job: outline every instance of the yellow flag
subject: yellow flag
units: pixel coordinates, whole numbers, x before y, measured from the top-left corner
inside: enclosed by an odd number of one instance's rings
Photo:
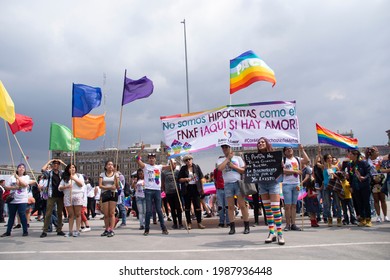
[[[88,114],[82,117],[73,117],[73,133],[74,137],[80,138],[82,139],[93,140],[105,134],[106,129],[105,114],[101,115],[94,115]]]
[[[7,121],[9,123],[14,123],[15,119],[15,113],[14,104],[3,84],[1,80],[0,82],[0,117]]]

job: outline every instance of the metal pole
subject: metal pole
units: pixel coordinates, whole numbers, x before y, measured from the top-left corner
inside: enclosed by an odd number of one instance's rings
[[[185,53],[185,59],[186,77],[186,81],[187,99],[187,113],[190,113],[189,100],[189,94],[188,77],[188,67],[187,54],[187,50],[186,33],[186,29],[185,18],[181,23],[185,24],[184,25],[184,35]]]

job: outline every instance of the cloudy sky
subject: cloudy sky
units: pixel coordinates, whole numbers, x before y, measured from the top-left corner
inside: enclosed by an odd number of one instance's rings
[[[107,130],[106,136],[93,141],[81,140],[81,151],[88,151],[117,146],[124,71],[134,80],[146,75],[154,82],[155,90],[149,98],[135,101],[124,106],[120,142],[120,148],[126,148],[135,142],[158,143],[163,139],[160,117],[187,112],[184,45],[184,26],[181,21],[186,20],[190,102],[190,111],[201,111],[229,104],[229,60],[248,50],[253,50],[275,71],[277,83],[273,89],[270,83],[258,82],[232,95],[232,104],[279,100],[296,100],[302,144],[317,144],[315,122],[333,131],[343,132],[352,130],[362,146],[387,143],[386,130],[390,129],[389,118],[390,31],[389,1],[381,0],[364,1],[338,0],[323,1],[207,0],[89,1],[29,1],[0,1],[0,78],[14,102],[16,112],[33,118],[35,124],[32,132],[15,134],[33,168],[39,169],[48,159],[50,121],[71,127],[71,113],[72,83],[81,83],[102,88],[105,95],[105,104],[90,113],[97,114],[106,112]],[[207,174],[213,167],[218,150],[194,155]],[[4,125],[0,129],[0,164],[11,162]],[[11,136],[12,148],[16,163],[20,161],[20,151]]]

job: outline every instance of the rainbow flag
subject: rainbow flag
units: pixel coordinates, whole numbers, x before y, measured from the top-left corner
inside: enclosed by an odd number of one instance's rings
[[[318,143],[323,143],[346,149],[357,149],[358,140],[355,138],[350,138],[331,131],[321,126],[317,123],[316,122],[316,127],[318,139]]]
[[[243,88],[247,87],[253,83],[259,81],[267,81],[273,83],[272,87],[276,84],[276,80],[274,72],[265,62],[252,51],[250,50],[231,60],[230,61],[230,95],[237,91]]]

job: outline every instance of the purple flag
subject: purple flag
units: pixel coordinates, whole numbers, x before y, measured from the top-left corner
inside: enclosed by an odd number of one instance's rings
[[[135,100],[148,97],[153,93],[154,85],[153,87],[153,82],[150,80],[145,76],[144,77],[138,80],[133,80],[126,77],[125,78],[123,94],[122,102],[122,106]]]

